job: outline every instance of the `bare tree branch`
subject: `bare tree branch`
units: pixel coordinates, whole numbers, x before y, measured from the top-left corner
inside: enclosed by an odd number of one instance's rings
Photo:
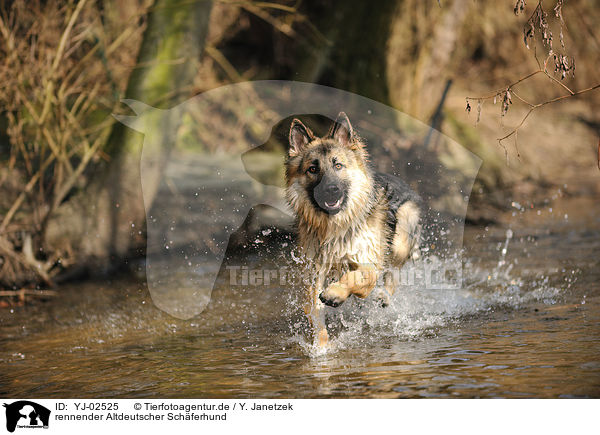
[[[482,102],[493,98],[495,104],[498,99],[502,99],[501,112],[503,118],[512,103],[512,96],[514,96],[529,108],[518,124],[507,134],[497,139],[507,154],[507,148],[501,142],[513,136],[515,137],[515,148],[518,154],[517,132],[536,109],[562,100],[584,94],[600,88],[600,82],[581,90],[574,90],[553,76],[558,72],[562,80],[568,75],[574,76],[575,64],[573,59],[564,54],[556,53],[553,49],[553,36],[547,21],[548,13],[544,11],[542,1],[539,0],[535,9],[527,21],[524,30],[524,43],[529,49],[529,41],[535,37],[536,31],[541,35],[543,45],[548,48],[547,56],[542,64],[537,54],[537,48],[534,44],[534,56],[537,63],[538,69],[499,89],[488,95],[477,97],[466,97],[466,111],[470,113],[471,103],[476,101],[478,105],[477,124],[479,121]],[[568,93],[539,103],[532,103],[516,93],[514,87],[540,74],[542,74],[554,84],[559,86]],[[560,36],[561,48],[565,48],[563,33],[564,22],[562,14],[562,7],[565,0],[558,0],[553,10],[555,17],[559,19],[560,29]],[[514,9],[515,16],[524,11],[526,4],[524,0],[517,0]],[[554,71],[550,73],[548,65],[550,60],[554,60]],[[600,166],[600,154],[599,156],[599,168]]]

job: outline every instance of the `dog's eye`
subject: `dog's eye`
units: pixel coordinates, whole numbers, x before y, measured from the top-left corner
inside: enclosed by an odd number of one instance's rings
[[[318,169],[317,167],[313,165],[314,166],[310,166],[307,171],[312,174],[313,174],[317,173]]]
[[[339,163],[336,163],[334,166],[335,169],[337,170],[341,170],[343,168],[343,164]]]

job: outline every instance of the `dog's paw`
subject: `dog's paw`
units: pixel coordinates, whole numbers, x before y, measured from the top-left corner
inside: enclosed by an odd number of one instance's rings
[[[382,308],[387,308],[389,305],[389,298],[386,298],[382,297],[376,299],[377,304]]]
[[[331,284],[319,295],[319,299],[326,305],[333,307],[338,307],[348,298],[349,294],[346,288],[338,283],[336,282]]]
[[[324,292],[319,295],[319,298],[323,304],[324,304],[331,307],[339,307],[345,300],[338,296],[334,295],[326,295],[325,292]]]
[[[390,297],[389,293],[385,290],[381,289],[377,289],[372,293],[374,293],[374,297],[375,301],[381,308],[385,308],[389,306],[390,302]]]

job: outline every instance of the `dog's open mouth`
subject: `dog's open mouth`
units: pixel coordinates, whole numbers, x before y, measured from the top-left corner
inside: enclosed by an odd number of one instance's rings
[[[325,206],[329,209],[337,209],[340,207],[342,200],[340,197],[339,199],[332,201],[324,201]]]
[[[331,199],[323,200],[320,205],[320,206],[323,210],[329,214],[333,215],[338,213],[341,209],[343,205],[344,201],[344,197],[342,196],[336,199]]]

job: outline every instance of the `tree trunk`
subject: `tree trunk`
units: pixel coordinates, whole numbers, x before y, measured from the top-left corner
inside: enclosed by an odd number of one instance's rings
[[[121,124],[115,124],[104,151],[111,157],[106,166],[93,176],[88,186],[60,206],[49,221],[45,236],[46,245],[73,252],[77,255],[77,264],[105,269],[114,265],[115,260],[123,258],[134,248],[143,247],[145,214],[141,188],[140,164],[143,136]],[[147,26],[138,57],[137,65],[129,79],[125,97],[162,108],[173,106],[189,95],[189,90],[196,72],[197,61],[203,52],[212,3],[207,0],[184,2],[177,0],[157,0],[150,11]],[[152,143],[159,144],[150,151],[157,154],[156,160],[164,162],[174,140],[160,140],[167,134],[177,132],[177,126],[172,124],[170,128],[147,132],[153,135]],[[155,188],[145,186],[144,197],[148,208],[154,196]],[[161,164],[152,167],[152,179],[159,180],[163,169]]]
[[[462,29],[468,12],[473,6],[469,0],[460,0],[444,1],[441,6],[434,2],[423,2],[419,0],[405,0],[398,3],[398,7],[394,14],[388,42],[388,50],[386,58],[388,82],[391,104],[395,107],[406,112],[410,115],[426,121],[430,118],[443,91],[446,81],[451,78],[449,71],[457,46],[458,38]]]
[[[305,3],[306,14],[311,22],[326,39],[310,46],[306,44],[298,46],[296,56],[301,62],[297,67],[293,79],[327,85],[342,89],[388,104],[389,98],[386,74],[386,51],[390,28],[397,2],[392,0],[375,4],[359,0],[350,0],[342,2],[336,2],[333,8],[329,2],[314,0]]]

